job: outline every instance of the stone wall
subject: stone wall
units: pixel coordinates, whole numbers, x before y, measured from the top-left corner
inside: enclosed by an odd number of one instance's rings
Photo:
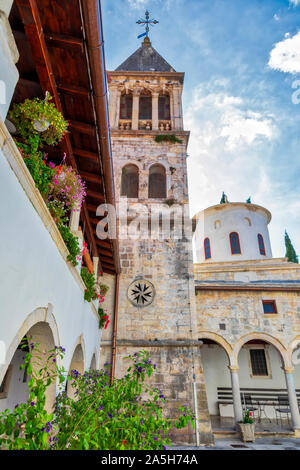
[[[183,131],[177,134],[183,140],[182,144],[156,143],[152,132],[112,131],[112,144],[115,176],[116,196],[120,197],[121,176],[123,166],[129,163],[135,163],[139,169],[139,199],[127,199],[129,209],[139,210],[142,204],[145,210],[141,219],[142,224],[146,222],[145,234],[134,238],[124,234],[124,226],[119,228],[119,237],[121,265],[119,296],[116,366],[116,377],[122,377],[128,368],[122,357],[142,349],[149,350],[152,359],[157,365],[157,372],[151,379],[151,384],[159,387],[168,398],[167,415],[174,419],[178,414],[177,408],[184,403],[194,410],[193,385],[194,376],[197,384],[198,407],[200,436],[202,444],[212,442],[211,428],[209,419],[200,349],[189,347],[188,342],[195,339],[195,327],[194,290],[191,233],[189,225],[181,238],[174,239],[172,234],[159,236],[160,223],[152,233],[148,224],[147,208],[160,206],[166,201],[159,199],[148,199],[148,182],[149,168],[152,164],[160,163],[165,167],[167,179],[167,198],[175,200],[177,208],[183,212],[187,209],[187,189],[186,150],[188,133]],[[128,287],[138,276],[152,283],[156,293],[151,304],[143,308],[133,305],[128,297]],[[195,442],[195,431],[190,427],[174,434],[173,439],[177,442]],[[103,333],[102,351],[110,349],[109,331]],[[109,357],[109,353],[102,353],[102,357]],[[129,218],[125,227],[133,221]],[[176,342],[183,342],[182,346],[177,346]],[[170,340],[176,344],[169,346]],[[121,197],[120,209],[123,202]]]

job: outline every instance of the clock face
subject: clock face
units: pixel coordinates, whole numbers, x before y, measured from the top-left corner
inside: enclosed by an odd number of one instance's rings
[[[154,298],[155,294],[155,290],[153,284],[148,281],[143,279],[134,280],[130,285],[128,289],[128,297],[130,301],[134,306],[139,307],[145,307],[151,304]]]

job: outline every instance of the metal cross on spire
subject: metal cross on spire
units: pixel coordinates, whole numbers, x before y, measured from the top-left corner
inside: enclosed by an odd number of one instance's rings
[[[136,23],[141,25],[145,25],[145,33],[143,33],[136,37],[140,38],[144,36],[148,37],[149,29],[149,25],[153,26],[154,25],[160,22],[158,21],[153,19],[149,19],[149,12],[150,11],[146,10],[145,15],[146,20],[139,19]]]

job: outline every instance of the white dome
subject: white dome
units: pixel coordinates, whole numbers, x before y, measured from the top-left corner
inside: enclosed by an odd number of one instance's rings
[[[272,254],[268,229],[268,224],[271,219],[271,213],[266,209],[260,206],[250,203],[228,203],[224,204],[219,204],[208,208],[195,215],[193,219],[196,223],[196,228],[194,236],[194,244],[196,252],[196,262],[202,263],[265,259],[272,258]],[[205,256],[204,242],[206,247],[206,254]]]

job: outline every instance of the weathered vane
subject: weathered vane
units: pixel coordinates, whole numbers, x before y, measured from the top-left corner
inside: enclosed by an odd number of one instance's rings
[[[145,15],[146,20],[139,19],[136,23],[141,25],[145,25],[145,32],[137,36],[137,38],[140,38],[144,36],[148,37],[149,29],[149,25],[153,26],[154,25],[160,22],[158,21],[153,19],[149,19],[149,14],[148,10],[146,10]]]

